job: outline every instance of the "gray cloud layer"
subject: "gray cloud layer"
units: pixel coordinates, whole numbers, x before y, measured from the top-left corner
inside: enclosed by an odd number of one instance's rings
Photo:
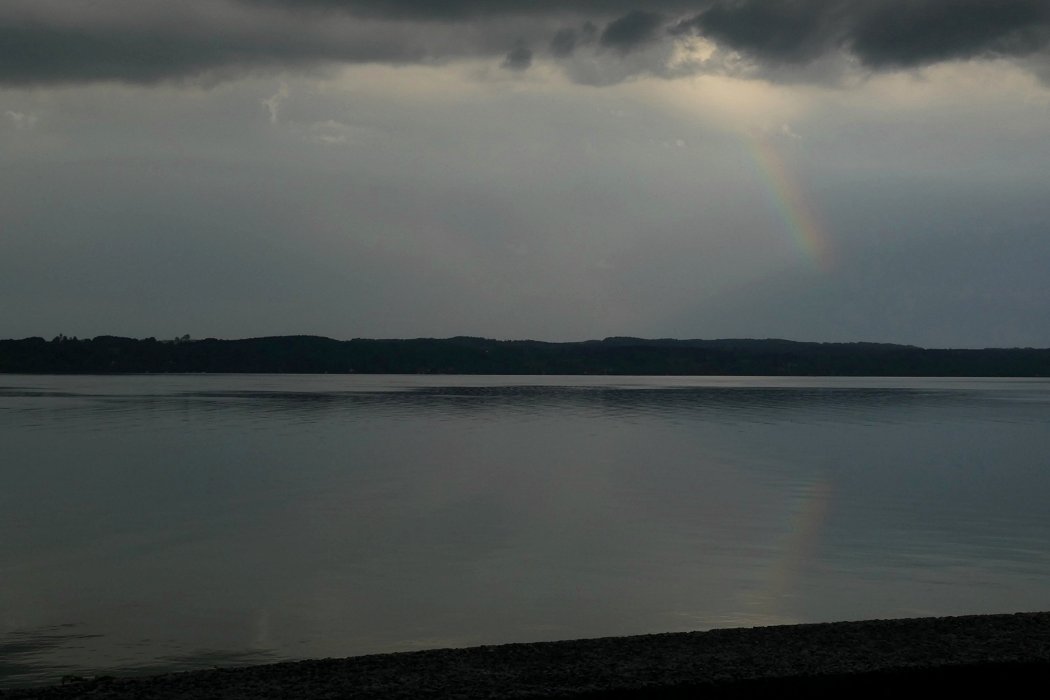
[[[154,0],[102,0],[88,4],[41,0],[9,0],[0,7],[0,84],[19,85],[113,81],[136,83],[207,78],[218,79],[262,70],[295,69],[330,63],[420,63],[475,57],[503,58],[504,68],[526,70],[538,54],[564,59],[585,48],[613,62],[647,44],[698,35],[716,42],[721,49],[747,55],[761,66],[804,65],[829,56],[850,55],[870,71],[910,68],[946,60],[988,57],[1024,57],[1044,53],[1050,45],[1050,4],[1044,0],[665,0],[448,0],[188,0],[176,4]]]
[[[910,67],[944,60],[972,58],[987,55],[1022,55],[1045,48],[1050,37],[1050,4],[1042,0],[1011,0],[1003,2],[984,0],[888,0],[877,2],[859,2],[843,0],[821,0],[769,2],[762,0],[719,0],[676,28],[680,30],[689,29],[765,60],[805,62],[833,50],[846,49],[871,68]]]

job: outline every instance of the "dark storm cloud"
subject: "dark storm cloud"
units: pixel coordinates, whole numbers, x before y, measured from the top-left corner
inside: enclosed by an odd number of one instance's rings
[[[572,28],[564,28],[557,31],[550,41],[550,49],[552,54],[557,57],[563,57],[570,56],[575,50],[579,41],[579,37],[576,29]]]
[[[732,49],[745,52],[762,58],[800,62],[812,59],[833,47],[840,29],[837,22],[828,22],[832,17],[843,16],[842,3],[837,0],[822,0],[770,2],[743,0],[739,1],[717,0],[703,12],[672,27],[671,33],[676,35],[692,31],[712,39]]]
[[[946,60],[994,56],[1021,57],[1044,52],[1050,43],[1050,3],[1046,0],[666,0],[322,0],[190,0],[174,3],[151,0],[99,0],[90,4],[43,0],[5,0],[0,6],[0,85],[92,82],[103,80],[143,83],[214,76],[217,80],[259,70],[292,69],[328,63],[413,63],[502,56],[508,68],[525,69],[534,60],[524,47],[546,45],[554,58],[566,58],[584,48],[610,49],[603,60],[616,61],[641,46],[694,34],[713,40],[723,49],[742,53],[765,65],[804,64],[828,56],[851,54],[870,70],[909,68]]]
[[[551,39],[549,45],[551,54],[558,58],[570,57],[577,49],[586,44],[593,42],[598,32],[598,28],[591,21],[585,21],[579,28],[573,27],[566,27],[558,30]]]
[[[531,65],[533,58],[532,52],[526,45],[520,44],[506,54],[502,66],[510,70],[519,71],[525,70]]]
[[[1044,0],[888,0],[865,2],[845,0],[715,0],[704,10],[673,28],[675,33],[691,29],[724,45],[766,61],[807,62],[832,51],[843,50],[854,54],[864,65],[874,69],[920,66],[945,60],[993,56],[1020,56],[1045,48],[1050,40],[1050,4]]]
[[[81,28],[46,26],[0,26],[0,84],[68,83],[113,80],[134,83],[151,83],[166,79],[199,74],[218,67],[281,66],[303,63],[317,57],[303,47],[297,47],[279,39],[263,45],[198,34],[155,30],[132,32],[112,31],[107,28]]]
[[[245,2],[291,8],[319,8],[343,11],[364,16],[404,19],[459,20],[499,16],[575,15],[604,17],[621,15],[645,7],[655,6],[685,12],[707,5],[710,0],[658,0],[647,2],[639,0],[244,0]]]
[[[600,43],[604,47],[618,50],[625,53],[651,41],[656,37],[663,24],[663,19],[660,15],[650,12],[635,10],[609,23],[601,34]]]
[[[921,2],[875,5],[857,26],[851,38],[850,47],[866,64],[876,67],[893,66],[912,66],[944,60],[985,55],[1022,55],[1046,46],[1050,35],[1050,4],[1044,0],[1021,0],[1013,2],[997,2],[990,0],[958,0],[951,3],[926,1]]]
[[[73,6],[74,12],[64,12],[61,5],[43,0],[35,4],[13,0],[0,7],[0,84],[19,85],[112,81],[144,83],[191,78],[212,74],[219,78],[263,69],[296,68],[329,61],[358,62],[413,62],[427,59],[428,45],[391,30],[368,31],[270,11],[246,13],[235,4],[214,0],[210,4],[191,0],[176,6],[147,0],[130,4],[121,0],[103,0],[90,6]]]

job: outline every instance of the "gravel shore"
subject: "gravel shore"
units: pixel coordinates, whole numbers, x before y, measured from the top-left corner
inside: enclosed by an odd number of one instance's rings
[[[789,692],[822,693],[920,691],[937,693],[963,691],[1010,693],[1032,682],[1045,684],[1050,678],[1050,613],[1011,614],[811,624],[478,647],[291,662],[233,669],[218,669],[139,678],[107,678],[75,680],[59,686],[10,690],[0,694],[3,700],[67,698],[256,698],[598,698],[733,697],[773,696]]]

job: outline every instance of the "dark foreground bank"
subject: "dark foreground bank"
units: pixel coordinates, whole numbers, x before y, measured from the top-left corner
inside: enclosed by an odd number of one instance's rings
[[[913,346],[877,343],[822,343],[767,339],[694,340],[618,338],[577,342],[504,341],[478,338],[359,339],[344,341],[312,336],[291,336],[228,340],[213,339],[164,341],[101,336],[88,340],[59,336],[50,341],[40,338],[0,341],[0,373],[114,374],[127,373],[287,373],[587,375],[913,376],[980,377],[1050,377],[1050,348],[926,349]]]
[[[751,697],[798,692],[828,694],[904,691],[991,692],[1002,695],[1050,680],[1050,613],[1019,614],[816,624],[440,650],[284,663],[253,667],[172,674],[145,678],[71,680],[57,687],[6,691],[4,700],[47,698],[590,698]]]

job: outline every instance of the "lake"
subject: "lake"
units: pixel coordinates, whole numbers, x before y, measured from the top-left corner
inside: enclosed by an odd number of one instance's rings
[[[0,376],[0,687],[55,682],[64,674],[133,674],[414,649],[804,622],[1050,609],[1050,381],[1039,379],[258,375]]]

